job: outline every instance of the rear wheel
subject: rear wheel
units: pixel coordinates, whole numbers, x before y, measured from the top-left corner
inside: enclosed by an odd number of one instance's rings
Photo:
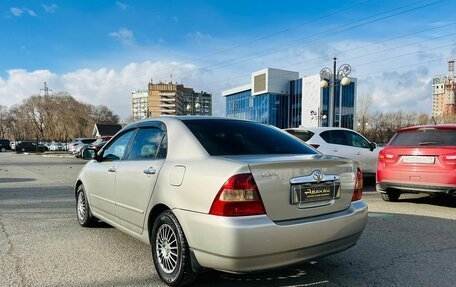
[[[6,152],[6,148],[5,147],[1,147],[3,148],[0,148],[1,153],[2,152]]]
[[[385,192],[387,193],[381,193],[381,196],[384,201],[397,202],[401,194],[399,191],[397,191],[389,190]]]
[[[166,210],[159,215],[153,225],[150,241],[151,245],[154,264],[158,274],[164,283],[170,286],[187,286],[195,280],[197,275],[192,269],[189,247],[182,229],[175,215],[170,210]]]
[[[85,193],[84,186],[81,184],[78,188],[77,192],[77,196],[76,209],[78,222],[81,226],[86,227],[91,227],[96,225],[97,221],[97,219],[92,215],[87,198]]]

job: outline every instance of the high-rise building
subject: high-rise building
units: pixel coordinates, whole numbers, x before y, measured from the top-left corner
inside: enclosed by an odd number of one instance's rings
[[[139,90],[132,92],[132,112],[133,120],[135,121],[148,118],[148,91],[146,90]]]
[[[455,60],[451,58],[448,61],[448,73],[446,76],[442,75],[437,76],[433,78],[433,109],[432,114],[436,117],[448,116],[452,116],[456,115],[456,98],[455,100],[456,87],[454,71],[454,66]]]
[[[269,124],[282,128],[286,128],[303,126],[305,127],[330,126],[328,115],[330,88],[320,88],[320,83],[323,79],[318,75],[299,78],[299,73],[297,72],[268,68],[251,74],[251,84],[245,85],[221,92],[226,99],[226,117],[246,119]],[[350,83],[340,89],[340,79],[336,79],[336,84],[334,106],[334,119],[331,126],[338,126],[339,120],[339,97],[342,97],[342,127],[353,129],[355,121],[355,111],[357,78],[350,78]]]
[[[148,86],[148,99],[149,109],[148,116],[173,115],[212,115],[212,98],[211,94],[205,92],[195,93],[193,89],[185,87],[181,84],[171,83],[162,83],[164,82],[154,83],[150,82]]]
[[[187,115],[191,115],[212,116],[212,95],[203,91],[199,92],[194,92],[192,88],[191,92],[184,93],[184,97],[185,113]]]

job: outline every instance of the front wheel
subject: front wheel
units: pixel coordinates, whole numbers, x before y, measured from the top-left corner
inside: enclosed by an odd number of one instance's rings
[[[3,147],[1,148],[0,149],[1,152],[6,152],[6,148]]]
[[[168,210],[161,213],[157,218],[153,226],[150,240],[154,264],[158,274],[163,282],[170,286],[185,286],[193,282],[196,278],[197,274],[192,270],[189,247],[182,229],[175,215],[169,210]]]
[[[77,192],[77,196],[76,209],[78,222],[81,226],[86,227],[91,227],[96,225],[97,221],[97,219],[92,215],[84,188],[85,187],[81,184],[78,188]]]
[[[399,191],[397,191],[389,190],[385,192],[387,193],[381,193],[381,196],[384,201],[397,202],[401,194]]]

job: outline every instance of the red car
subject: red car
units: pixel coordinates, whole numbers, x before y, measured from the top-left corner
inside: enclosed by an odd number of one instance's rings
[[[444,193],[456,196],[456,124],[450,125],[437,125],[417,126],[405,128],[397,131],[386,147],[380,151],[377,169],[377,180],[376,187],[385,201],[397,201],[402,193]]]

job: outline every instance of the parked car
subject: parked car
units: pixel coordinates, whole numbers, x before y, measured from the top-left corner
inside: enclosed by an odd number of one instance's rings
[[[53,143],[49,146],[49,150],[52,151],[64,151],[65,149],[65,148],[64,144],[56,142],[54,143]]]
[[[397,131],[385,148],[380,152],[377,171],[377,182],[376,186],[382,197],[386,201],[397,201],[402,193],[446,193],[456,196],[456,124],[451,125],[438,125],[416,126],[402,129]]]
[[[0,152],[6,152],[7,150],[11,150],[10,141],[6,139],[0,139]]]
[[[320,127],[316,128],[296,128],[284,129],[289,133],[295,136],[310,145],[323,154],[334,155],[359,161],[360,167],[364,175],[374,175],[376,171],[378,155],[380,148],[377,147],[376,143],[371,142],[363,136],[355,131],[346,128],[328,127]]]
[[[83,157],[90,160],[83,168],[76,181],[75,193],[78,224],[82,226],[92,226],[100,219],[151,245],[154,264],[158,274],[165,283],[174,286],[189,284],[199,271],[209,268],[231,272],[248,272],[280,267],[339,252],[355,245],[367,222],[367,206],[362,200],[362,174],[356,161],[321,154],[289,134],[274,127],[253,122],[233,119],[204,117],[159,117],[131,124],[124,128],[97,153],[94,148],[86,148]]]
[[[82,144],[89,144],[93,143],[96,139],[97,138],[80,138],[73,140],[68,146],[68,151],[70,154],[74,154],[74,152],[76,149],[76,147]]]
[[[19,141],[21,142],[17,142],[16,145],[15,149],[16,153],[29,152],[43,152],[48,151],[48,148],[47,147],[43,145],[38,143],[38,147],[36,141]]]

